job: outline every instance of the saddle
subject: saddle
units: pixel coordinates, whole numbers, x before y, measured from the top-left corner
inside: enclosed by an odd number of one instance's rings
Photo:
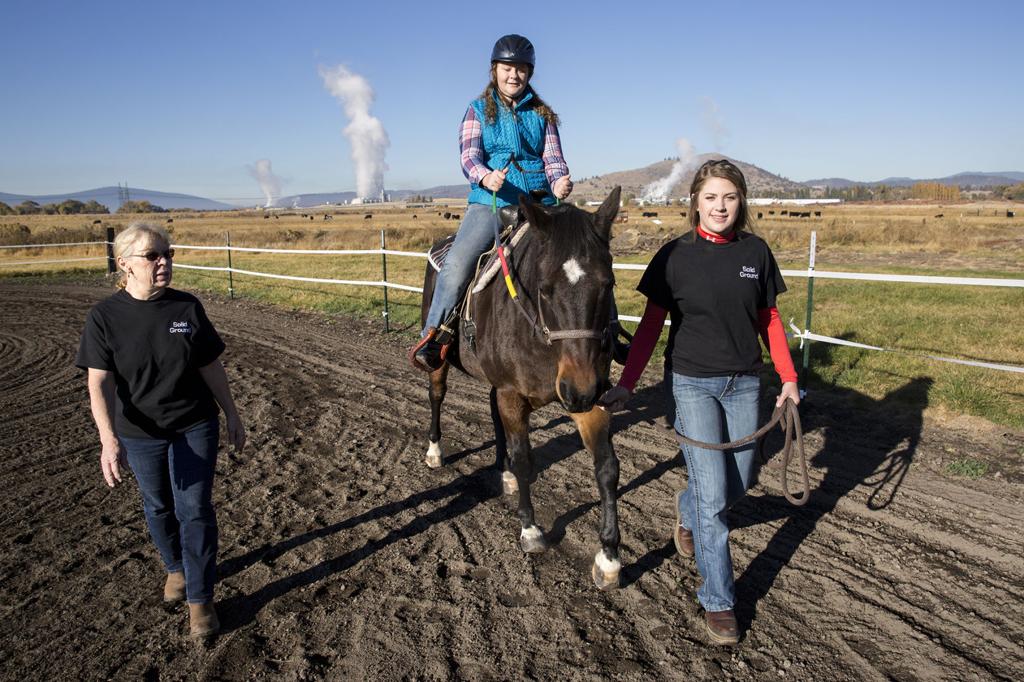
[[[470,311],[471,298],[485,289],[494,279],[502,267],[495,247],[493,247],[479,257],[474,275],[471,279],[462,298],[455,307],[451,319],[445,321],[443,326],[450,330],[456,329],[456,320],[460,314],[465,322],[467,341],[472,348],[475,344],[475,328]],[[507,255],[511,254],[529,227],[517,206],[510,205],[501,208],[498,212],[501,227],[499,238]],[[455,240],[456,235],[452,234],[433,244],[427,255],[428,262],[436,271],[440,271]]]

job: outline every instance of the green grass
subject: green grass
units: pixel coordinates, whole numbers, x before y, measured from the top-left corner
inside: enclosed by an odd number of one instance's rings
[[[948,463],[945,470],[948,474],[968,478],[974,480],[980,478],[986,474],[988,470],[988,464],[982,461],[967,457],[962,457]]]

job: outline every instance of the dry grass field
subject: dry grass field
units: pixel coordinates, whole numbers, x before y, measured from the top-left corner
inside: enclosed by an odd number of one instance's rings
[[[800,209],[813,211],[810,219],[780,215],[788,206],[752,207],[757,232],[768,241],[784,269],[805,270],[811,230],[817,231],[817,270],[1007,278],[1024,278],[1024,206],[1002,202],[823,205]],[[435,238],[454,231],[465,202],[454,199],[421,206],[383,205],[264,211],[260,210],[100,216],[11,216],[0,219],[0,245],[102,240],[104,226],[122,227],[139,218],[165,224],[177,245],[224,245],[228,234],[234,246],[322,249],[378,249],[382,229],[390,249],[422,252]],[[1024,366],[1024,335],[1017,320],[1024,309],[1024,289],[882,283],[817,279],[812,330],[819,334],[916,353]],[[840,389],[875,401],[909,378],[926,377],[930,380],[929,404],[934,416],[948,418],[965,413],[1024,429],[1024,377],[1018,374],[946,364],[911,356],[813,344],[810,390]],[[380,318],[384,299],[380,288],[298,283],[237,275],[234,281],[234,294],[297,309]],[[617,262],[645,263],[660,245],[686,229],[685,206],[626,206],[627,221],[615,225],[613,249]],[[235,253],[234,268],[280,274],[354,280],[380,280],[380,256],[291,255]],[[103,255],[102,246],[0,250],[0,276],[102,270],[102,261],[44,264],[39,261]],[[417,325],[418,295],[391,290],[389,299],[392,327],[412,337]],[[802,327],[806,302],[806,278],[789,277],[789,292],[780,301],[782,316]],[[177,286],[228,293],[226,275],[177,269]],[[419,258],[388,257],[389,281],[420,285],[425,261]],[[619,271],[617,295],[623,314],[639,315],[644,303],[633,290],[640,272]],[[225,252],[179,250],[177,264],[227,265]],[[641,218],[641,211],[656,211],[658,217]]]

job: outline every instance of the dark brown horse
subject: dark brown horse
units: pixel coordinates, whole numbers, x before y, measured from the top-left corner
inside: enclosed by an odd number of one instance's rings
[[[595,405],[597,399],[608,386],[612,336],[610,327],[613,275],[609,245],[610,229],[619,207],[620,189],[616,187],[593,215],[568,204],[548,209],[523,197],[519,208],[529,226],[512,253],[510,267],[519,298],[514,302],[500,275],[471,299],[469,320],[460,320],[458,335],[443,366],[430,375],[431,422],[427,466],[442,465],[440,411],[447,388],[447,375],[450,364],[491,385],[491,413],[496,433],[496,448],[506,494],[518,492],[518,514],[522,526],[520,542],[523,552],[542,552],[548,547],[542,529],[536,525],[530,496],[533,462],[528,435],[528,417],[533,410],[556,400],[568,411],[593,459],[602,508],[600,536],[602,547],[595,558],[591,576],[601,590],[619,586],[617,494],[619,466],[609,435],[609,414]],[[436,275],[428,265],[424,287],[423,318],[429,306]]]

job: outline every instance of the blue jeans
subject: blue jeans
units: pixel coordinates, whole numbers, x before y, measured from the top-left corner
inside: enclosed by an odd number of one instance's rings
[[[495,234],[499,219],[489,206],[473,203],[468,205],[465,215],[460,225],[454,242],[437,277],[432,300],[421,335],[425,335],[428,329],[438,326],[445,321],[459,303],[468,281],[475,271],[477,261],[481,255],[493,246]]]
[[[688,472],[688,485],[678,498],[681,523],[693,532],[696,565],[704,581],[697,593],[698,600],[707,612],[733,609],[735,596],[732,561],[728,541],[727,510],[744,496],[752,482],[756,470],[755,443],[734,450],[718,451],[682,446]],[[684,376],[674,372],[672,386],[676,407],[676,429],[691,439],[711,443],[722,443],[748,436],[757,429],[760,382],[759,376],[743,374],[705,378]]]
[[[147,525],[167,572],[184,571],[188,603],[212,603],[216,576],[216,558],[218,543],[218,531],[212,499],[212,490],[219,437],[219,419],[212,418],[171,439],[141,438],[120,438],[141,493]]]

